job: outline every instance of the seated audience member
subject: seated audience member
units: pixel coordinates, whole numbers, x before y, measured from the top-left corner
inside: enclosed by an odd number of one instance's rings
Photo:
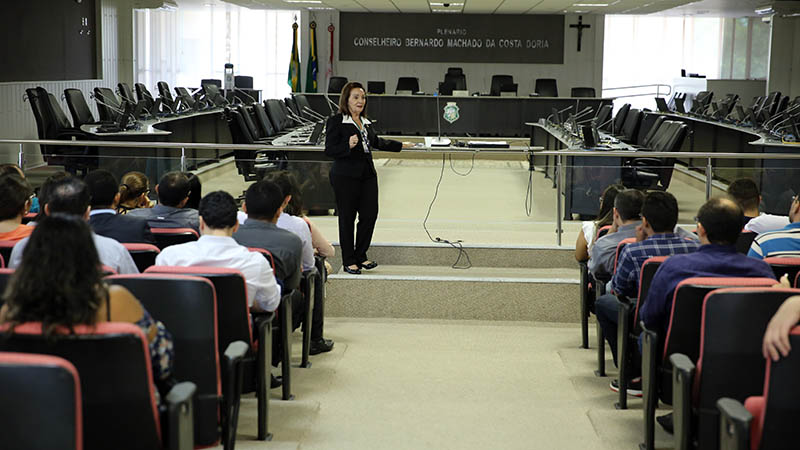
[[[0,175],[0,218],[0,241],[17,241],[30,235],[33,230],[33,226],[23,225],[22,222],[23,216],[27,213],[31,203],[31,196],[33,191],[29,184],[25,180],[15,173]]]
[[[116,210],[118,214],[126,215],[130,210],[141,208],[151,208],[153,205],[148,196],[150,192],[149,184],[149,180],[145,174],[135,171],[125,173],[120,181],[119,192],[120,196],[119,203]]]
[[[791,204],[789,212],[789,216],[790,223],[783,228],[775,231],[765,232],[758,235],[753,242],[747,256],[760,259],[771,257],[795,257],[800,256],[800,200],[796,195]]]
[[[615,184],[609,186],[604,190],[600,200],[600,208],[596,220],[592,221],[584,221],[576,242],[575,257],[578,262],[588,261],[589,257],[589,250],[593,244],[598,229],[613,223],[613,212],[614,200],[619,192],[625,189],[623,185]]]
[[[184,172],[184,175],[186,175],[189,181],[190,186],[190,190],[189,199],[185,206],[186,208],[199,209],[199,204],[202,197],[202,186],[199,178],[196,174],[189,172]]]
[[[21,168],[17,164],[9,163],[4,164],[0,164],[0,175],[11,174],[18,174],[22,179],[26,179],[26,176]],[[33,213],[39,213],[39,200],[35,194],[31,197],[31,205],[28,212]]]
[[[200,202],[199,219],[201,238],[196,241],[167,247],[156,257],[156,265],[165,266],[201,266],[229,268],[239,270],[245,276],[249,306],[256,311],[274,311],[279,305],[281,292],[269,263],[261,254],[249,251],[246,247],[238,244],[232,237],[239,227],[236,217],[237,209],[236,202],[230,194],[222,191],[215,191],[205,196]]]
[[[52,185],[61,180],[72,175],[64,171],[58,171],[47,177],[39,190],[38,196],[41,207],[33,221],[27,223],[32,226],[33,226],[45,216],[43,205],[47,203],[47,197]]]
[[[283,280],[286,289],[298,289],[302,274],[301,267],[303,244],[298,235],[276,226],[277,221],[289,201],[277,185],[267,180],[262,180],[250,186],[246,192],[243,207],[248,216],[244,224],[232,235],[238,243],[246,247],[255,247],[267,250],[273,255],[275,262],[276,278]],[[313,311],[310,354],[317,354],[329,351],[333,348],[333,341],[322,338],[324,324],[323,307],[315,307]]]
[[[67,176],[47,183],[46,200],[43,204],[43,209],[46,216],[58,213],[73,215],[88,221],[90,210],[90,196],[88,187],[83,181],[72,176]],[[92,232],[94,247],[102,264],[109,267],[119,274],[135,274],[139,272],[131,256],[122,244],[113,239],[102,236]],[[24,250],[28,241],[28,237],[19,241],[13,248],[8,266],[12,268],[18,267],[21,263]],[[50,269],[43,265],[41,268],[49,271]],[[87,249],[87,253],[91,250]]]
[[[302,218],[295,215],[291,215],[285,210],[278,219],[277,226],[290,231],[300,237],[303,245],[302,260],[302,270],[305,271],[312,269],[315,265],[314,250],[312,244],[311,232],[308,225]],[[270,173],[267,179],[276,184],[281,190],[286,200],[288,210],[296,214],[302,214],[302,202],[300,198],[300,193],[294,178],[288,171],[279,171]]]
[[[611,281],[613,294],[609,294],[599,297],[595,304],[596,314],[604,335],[610,346],[614,362],[617,363],[617,334],[619,303],[618,296],[634,300],[638,296],[639,278],[642,265],[649,257],[691,253],[701,245],[696,241],[685,239],[674,233],[678,218],[678,203],[673,195],[665,192],[655,191],[646,195],[641,209],[642,223],[637,228],[636,238],[637,242],[626,245],[619,257],[616,270]]]
[[[152,208],[143,208],[132,210],[127,214],[147,218],[151,228],[192,228],[199,231],[198,214],[197,210],[186,207],[190,194],[190,184],[188,178],[182,172],[169,172],[162,176],[155,188],[160,203]]]
[[[113,174],[103,169],[90,172],[84,179],[89,188],[91,199],[90,203],[91,209],[89,223],[95,233],[114,239],[122,243],[144,243],[155,244],[147,221],[145,218],[128,215],[118,215],[115,210],[120,198],[117,182]]]
[[[744,216],[742,226],[745,231],[760,233],[780,229],[789,224],[789,219],[784,216],[760,213],[759,208],[762,198],[759,190],[754,180],[750,178],[740,178],[731,182],[728,188],[728,193],[738,205],[742,208]]]
[[[770,321],[765,332],[762,345],[762,353],[765,358],[777,361],[782,357],[787,357],[791,349],[789,338],[789,333],[800,321],[800,296],[795,295],[786,299]]]
[[[10,323],[11,327],[28,322],[41,322],[46,335],[55,336],[57,327],[69,328],[78,325],[92,325],[102,322],[128,322],[139,326],[148,340],[154,378],[162,393],[169,389],[169,380],[173,358],[173,347],[172,338],[161,322],[154,320],[134,296],[124,287],[106,285],[104,281],[98,251],[95,247],[96,239],[83,217],[76,214],[51,213],[36,226],[29,239],[22,259],[11,279],[3,299],[5,304],[0,311],[0,322]]]
[[[742,209],[730,198],[712,198],[699,209],[697,217],[697,231],[702,245],[694,253],[670,256],[660,267],[651,283],[646,300],[640,311],[640,316],[646,327],[663,335],[668,325],[674,292],[678,284],[685,279],[693,277],[758,277],[775,278],[773,271],[765,262],[736,253],[735,244],[741,229]]]
[[[616,195],[613,210],[613,222],[608,234],[597,240],[591,249],[588,267],[591,274],[596,277],[604,273],[610,275],[613,271],[617,245],[624,239],[636,237],[636,228],[641,224],[640,213],[644,196],[640,191],[633,189],[626,189]]]

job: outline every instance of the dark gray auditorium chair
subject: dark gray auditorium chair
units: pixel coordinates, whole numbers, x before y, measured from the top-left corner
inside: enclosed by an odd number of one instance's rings
[[[367,81],[367,92],[371,94],[385,94],[385,81]]]
[[[124,101],[126,101],[132,104],[137,104],[136,99],[128,83],[120,82],[117,87],[120,98]]]
[[[500,96],[502,89],[501,89],[503,85],[510,85],[514,84],[513,76],[509,75],[493,75],[491,81],[491,85],[489,95],[492,96]]]
[[[174,113],[175,101],[170,91],[169,85],[163,81],[157,82],[157,87],[159,95],[162,100],[163,104],[167,105]]]
[[[348,81],[347,77],[334,76],[330,78],[327,92],[330,93],[341,94],[342,88],[346,85]]]
[[[76,128],[73,128],[56,98],[41,87],[26,89],[26,95],[32,109],[37,126],[37,132],[40,139],[57,140],[83,140],[88,138],[87,134]],[[66,171],[73,173],[84,172],[97,166],[96,149],[83,147],[67,146],[39,145],[44,159],[50,165],[63,165]]]
[[[420,90],[419,85],[419,81],[417,77],[399,77],[397,82],[396,89],[396,94],[402,92],[416,93]]]
[[[96,123],[94,117],[86,102],[83,92],[79,89],[72,88],[64,89],[64,94],[70,113],[72,117],[74,126],[78,128],[83,125]]]
[[[253,89],[253,77],[251,76],[238,75],[234,77],[234,87],[241,89]]]
[[[97,87],[94,90],[94,98],[96,102],[100,121],[105,122],[116,122],[122,109],[121,103],[111,88]]]
[[[557,83],[556,79],[548,78],[541,78],[535,80],[535,93],[540,96],[547,97],[558,97]]]
[[[154,105],[155,99],[145,85],[141,83],[135,83],[134,87],[136,94],[138,102],[145,102],[145,108],[153,114],[157,112],[152,110]]]
[[[587,97],[592,98],[596,97],[596,93],[595,88],[591,87],[573,87],[571,90],[571,97]]]
[[[467,89],[466,78],[463,73],[458,74],[454,74],[446,73],[444,79],[444,83],[453,83],[453,90],[457,90],[466,91]]]

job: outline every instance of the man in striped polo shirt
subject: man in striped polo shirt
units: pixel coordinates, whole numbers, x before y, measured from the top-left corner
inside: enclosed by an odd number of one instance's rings
[[[796,194],[792,200],[788,216],[790,221],[789,225],[781,229],[760,234],[754,240],[748,253],[748,256],[760,259],[771,257],[800,257],[800,200]]]

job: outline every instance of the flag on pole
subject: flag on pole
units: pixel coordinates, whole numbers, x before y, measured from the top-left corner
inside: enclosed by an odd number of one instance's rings
[[[298,25],[295,21],[292,26],[293,30],[293,42],[290,62],[287,81],[293,92],[301,92],[302,89],[300,75],[300,63],[297,42],[297,35]]]
[[[335,29],[334,25],[331,23],[328,28],[328,31],[330,35],[330,45],[329,58],[329,62],[326,69],[326,87],[333,73],[333,66],[334,36],[333,34]]]
[[[306,87],[306,92],[317,93],[317,80],[318,64],[317,59],[316,36],[316,21],[311,21],[310,25],[310,37],[309,54],[307,66]]]

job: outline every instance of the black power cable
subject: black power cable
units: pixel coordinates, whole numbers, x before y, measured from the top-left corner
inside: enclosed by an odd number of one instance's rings
[[[437,237],[433,237],[427,227],[427,221],[430,215],[433,206],[438,196],[439,189],[443,178],[446,160],[446,156],[443,152],[442,157],[442,163],[439,177],[436,186],[434,196],[430,203],[423,223],[423,228],[431,242],[449,245],[459,251],[456,261],[450,267],[454,269],[469,269],[472,265],[469,255],[463,247],[462,240],[451,241]],[[452,166],[452,158],[450,161],[451,167],[453,171],[461,176],[465,176],[469,174],[474,167],[474,161],[475,155],[473,154],[472,166],[466,174],[459,174]],[[466,259],[466,263],[463,265],[459,265],[462,257]]]

